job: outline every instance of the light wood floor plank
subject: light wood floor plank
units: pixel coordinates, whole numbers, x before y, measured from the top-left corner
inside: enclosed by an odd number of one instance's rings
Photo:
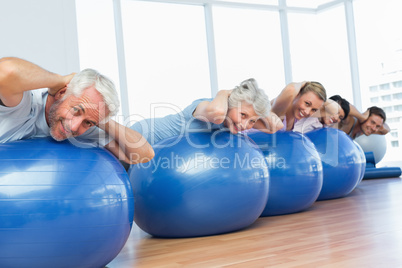
[[[287,215],[260,218],[249,228],[232,233],[207,237],[179,239],[161,239],[152,237],[134,225],[130,237],[122,251],[107,267],[112,268],[153,267],[276,267],[310,267],[402,267],[402,183],[401,178],[365,180],[350,194],[346,197],[338,199],[315,202],[313,206],[306,211]]]

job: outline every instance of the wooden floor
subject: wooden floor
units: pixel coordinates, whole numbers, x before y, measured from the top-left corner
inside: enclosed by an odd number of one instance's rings
[[[141,230],[135,225],[125,246],[120,253],[107,267],[112,268],[143,267],[302,267],[402,267],[402,183],[401,178],[365,180],[349,195],[343,198],[325,201],[319,201],[306,211],[288,215],[260,218],[247,229],[228,234],[207,237],[183,239],[158,239],[150,236]]]

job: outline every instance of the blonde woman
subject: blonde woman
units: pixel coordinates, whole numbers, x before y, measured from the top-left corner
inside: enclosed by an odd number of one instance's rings
[[[279,131],[292,131],[297,123],[304,118],[308,118],[318,111],[324,104],[327,97],[325,88],[319,82],[303,82],[299,83],[291,83],[286,86],[276,98],[271,101],[272,105],[271,112],[275,113],[283,122],[283,128]]]

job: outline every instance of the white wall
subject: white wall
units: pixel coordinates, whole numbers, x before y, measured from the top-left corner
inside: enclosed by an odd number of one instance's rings
[[[50,71],[62,74],[66,74],[79,71],[79,60],[76,17],[75,6],[75,0],[0,0],[0,57],[11,56],[19,57],[33,62]]]

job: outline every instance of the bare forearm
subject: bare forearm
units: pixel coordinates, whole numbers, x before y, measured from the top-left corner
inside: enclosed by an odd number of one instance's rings
[[[228,99],[231,93],[231,90],[220,90],[217,94],[215,98],[209,103],[205,109],[206,115],[208,121],[217,124],[219,124],[223,122],[226,116],[228,109]]]
[[[272,113],[268,116],[264,118],[259,119],[254,125],[253,128],[254,128],[266,133],[274,133],[283,128],[284,124],[276,114],[271,112]]]
[[[363,113],[363,114],[359,111],[357,109],[354,105],[351,104],[349,105],[350,109],[349,115],[350,115],[356,118],[361,123],[362,123],[367,120],[368,116],[368,112]]]
[[[30,90],[41,88],[61,88],[65,86],[65,81],[61,75],[50,72],[44,69],[39,66],[27,61],[17,58],[3,58],[0,62],[1,91],[7,94],[15,94],[21,93],[25,91]]]
[[[376,130],[375,134],[384,135],[385,135],[390,132],[390,128],[385,122],[382,127],[377,131]]]
[[[115,140],[106,146],[107,150],[108,149],[119,159],[124,161],[130,164],[134,164],[143,163],[150,161],[154,156],[154,152],[152,147],[141,134],[135,131],[120,124],[113,120],[109,120],[109,122],[105,124],[98,126],[111,136]]]
[[[271,111],[279,116],[283,116],[285,115],[288,108],[291,104],[299,92],[304,82],[300,83],[292,82],[287,85],[276,98],[271,101],[272,107],[271,106]]]

